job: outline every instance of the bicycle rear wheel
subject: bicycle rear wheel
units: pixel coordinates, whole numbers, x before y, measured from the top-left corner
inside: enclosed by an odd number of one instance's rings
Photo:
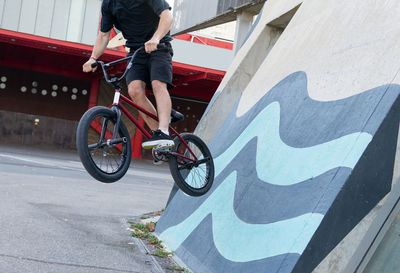
[[[174,138],[175,146],[172,151],[185,156],[186,158],[176,155],[169,157],[169,165],[171,174],[178,187],[187,194],[193,196],[200,196],[206,194],[211,187],[214,180],[214,163],[210,152],[207,146],[200,138],[193,134],[189,133],[180,134],[187,144],[188,147],[183,143],[179,137]],[[196,161],[190,150],[195,154],[198,160]]]
[[[116,121],[116,113],[108,108],[101,106],[97,106],[88,110],[82,117],[78,125],[76,137],[76,142],[79,155],[82,162],[85,168],[91,176],[100,181],[106,183],[111,183],[116,181],[123,177],[129,168],[131,159],[131,146],[129,134],[127,128],[121,121],[119,125],[119,129],[115,139],[120,141],[114,145],[110,142],[113,138],[113,134]]]

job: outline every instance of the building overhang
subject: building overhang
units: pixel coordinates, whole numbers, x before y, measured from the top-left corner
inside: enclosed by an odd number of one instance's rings
[[[87,74],[82,72],[82,64],[88,59],[91,54],[93,47],[89,45],[65,41],[2,29],[0,29],[0,49],[2,53],[0,56],[0,64],[2,65],[54,74],[91,80],[101,78],[102,74],[100,72]],[[173,62],[173,82],[176,87],[171,91],[171,95],[179,96],[208,101],[210,100],[222,79],[225,74],[225,71],[201,67],[180,62]],[[115,50],[106,50],[101,57],[102,61],[109,62],[124,57],[127,52]],[[111,73],[117,73],[122,71],[125,67],[118,67]]]

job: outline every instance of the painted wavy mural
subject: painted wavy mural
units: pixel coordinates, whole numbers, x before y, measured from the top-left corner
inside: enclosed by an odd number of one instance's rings
[[[234,262],[244,262],[266,258],[288,253],[302,253],[322,219],[323,214],[308,213],[289,219],[267,224],[249,224],[242,221],[237,217],[233,209],[234,192],[237,178],[235,172],[227,177],[213,194],[191,215],[181,223],[164,231],[161,235],[166,241],[171,249],[176,250],[189,235],[208,214],[212,213],[214,242],[222,256]],[[215,159],[216,177],[226,167],[252,138],[258,137],[256,161],[257,177],[267,183],[284,186],[295,184],[319,175],[329,170],[342,166],[352,168],[358,160],[372,138],[369,133],[354,133],[326,143],[306,148],[294,148],[283,143],[279,136],[279,122],[280,112],[279,103],[273,102],[257,115],[244,131],[226,151]],[[254,243],[245,234],[263,234],[262,238],[254,237]],[[276,155],[271,159],[265,158],[267,154]],[[235,233],[238,239],[228,240]],[[281,163],[285,161],[285,168],[280,168]],[[260,128],[268,128],[268,130],[260,130]],[[269,249],[268,245],[275,246]]]
[[[367,124],[371,116],[377,112],[387,113],[389,109],[386,105],[378,105],[384,96],[389,100],[394,100],[398,95],[398,88],[389,88],[394,85],[383,85],[348,98],[335,101],[317,101],[310,98],[308,94],[307,85],[307,78],[305,72],[296,72],[285,78],[274,87],[255,105],[246,113],[239,117],[235,116],[239,101],[235,106],[209,145],[216,157],[227,150],[245,129],[248,125],[265,107],[274,102],[278,102],[281,110],[279,129],[279,135],[283,142],[292,147],[308,147],[323,143],[357,132],[364,132],[372,135],[376,132],[377,128],[375,124],[372,126]],[[380,108],[367,107],[367,105],[374,105]],[[263,128],[268,129],[265,125]]]
[[[274,102],[269,105],[256,116],[234,142],[224,153],[215,158],[216,176],[229,164],[236,155],[252,138],[257,137],[256,169],[258,178],[264,181],[272,184],[285,186],[295,184],[320,175],[332,169],[343,166],[344,167],[353,168],[356,163],[372,138],[371,134],[359,132],[347,135],[334,140],[310,147],[302,148],[297,148],[289,146],[282,141],[279,134],[280,112],[280,106],[278,102]]]
[[[236,262],[246,262],[289,253],[294,253],[301,254],[306,246],[312,235],[324,216],[317,213],[309,213],[290,219],[268,224],[249,224],[242,221],[237,217],[233,210],[233,199],[235,187],[237,180],[236,173],[234,172],[228,176],[218,189],[200,206],[198,210],[181,223],[164,231],[161,235],[162,238],[167,238],[166,242],[172,250],[176,250],[193,231],[206,216],[211,213],[213,221],[212,227],[214,243],[222,256],[227,259]],[[249,238],[248,234],[263,234],[260,237],[256,236]],[[232,234],[235,234],[235,239],[232,241]]]
[[[245,264],[251,267],[262,264],[279,268],[285,267],[289,272],[301,254],[354,167],[370,142],[378,124],[371,126],[372,117],[380,119],[389,111],[390,105],[378,104],[383,98],[390,99],[398,97],[398,90],[383,86],[343,100],[324,102],[315,101],[309,98],[305,73],[299,72],[288,76],[272,89],[249,111],[241,117],[236,117],[235,107],[209,145],[215,159],[216,175],[214,185],[208,194],[199,198],[191,198],[178,191],[157,226],[157,231],[170,247],[180,253],[196,253],[196,257],[205,257],[212,253],[219,253],[226,264]],[[202,240],[203,247],[192,245],[188,239],[194,240],[194,229],[197,234],[212,234],[211,241]],[[366,103],[375,106],[365,108]],[[209,222],[211,216],[211,225],[204,223]],[[231,240],[234,233],[236,240]],[[276,272],[272,267],[271,272]]]

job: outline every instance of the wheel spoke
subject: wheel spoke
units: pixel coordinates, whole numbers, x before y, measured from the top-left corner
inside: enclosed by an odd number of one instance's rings
[[[88,132],[88,143],[92,143],[88,145],[89,154],[97,168],[103,172],[109,174],[116,173],[122,166],[127,159],[126,155],[127,151],[126,147],[126,143],[119,144],[119,148],[115,146],[109,147],[100,143],[105,143],[108,139],[113,139],[114,127],[115,127],[114,120],[108,116],[100,116],[93,117],[90,130]],[[125,137],[120,131],[115,138],[120,138]],[[101,135],[103,135],[104,139],[100,140]]]
[[[194,155],[199,159],[192,164],[188,163],[185,159],[181,158],[177,158],[177,168],[180,175],[187,185],[195,189],[199,189],[204,187],[208,183],[209,179],[209,170],[210,158],[208,154],[204,154],[203,150],[199,146],[196,142],[190,140],[186,140],[189,147],[194,154],[190,153],[188,149],[182,144],[178,146],[177,152],[195,161]],[[195,163],[197,166],[192,165]]]
[[[119,163],[115,157],[113,155],[112,157],[118,167]]]

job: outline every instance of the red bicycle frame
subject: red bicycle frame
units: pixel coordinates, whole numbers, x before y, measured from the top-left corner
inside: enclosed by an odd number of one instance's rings
[[[144,48],[142,47],[138,49],[130,56],[105,64],[103,62],[99,61],[93,64],[92,63],[92,67],[101,66],[106,82],[113,85],[115,89],[114,101],[111,107],[117,114],[117,122],[115,132],[118,132],[118,128],[120,119],[120,109],[124,113],[147,138],[151,138],[150,134],[129,112],[123,105],[123,102],[130,104],[130,105],[151,118],[158,121],[158,117],[152,113],[149,112],[128,98],[121,94],[121,89],[120,84],[123,79],[126,75],[128,70],[133,66],[133,60],[138,52]],[[114,77],[110,79],[108,74],[105,68],[109,67],[127,60],[129,60],[128,64],[122,76],[118,78]],[[180,138],[181,142],[185,145],[194,158],[194,160],[176,152],[168,152],[172,155],[181,157],[191,161],[198,161],[197,157],[180,134],[171,126],[169,126],[169,129]],[[115,138],[115,134],[113,138]]]
[[[117,107],[135,124],[136,128],[140,130],[147,138],[151,138],[151,134],[143,127],[123,105],[123,101],[127,103],[141,112],[145,114],[158,122],[158,117],[152,113],[146,110],[125,96],[121,94],[121,90],[115,89],[114,103],[111,105]],[[185,146],[193,156],[194,160],[187,157],[181,154],[175,152],[171,152],[172,155],[178,156],[186,159],[192,161],[196,161],[198,160],[196,156],[182,137],[171,125],[169,128],[175,135],[177,135]]]

